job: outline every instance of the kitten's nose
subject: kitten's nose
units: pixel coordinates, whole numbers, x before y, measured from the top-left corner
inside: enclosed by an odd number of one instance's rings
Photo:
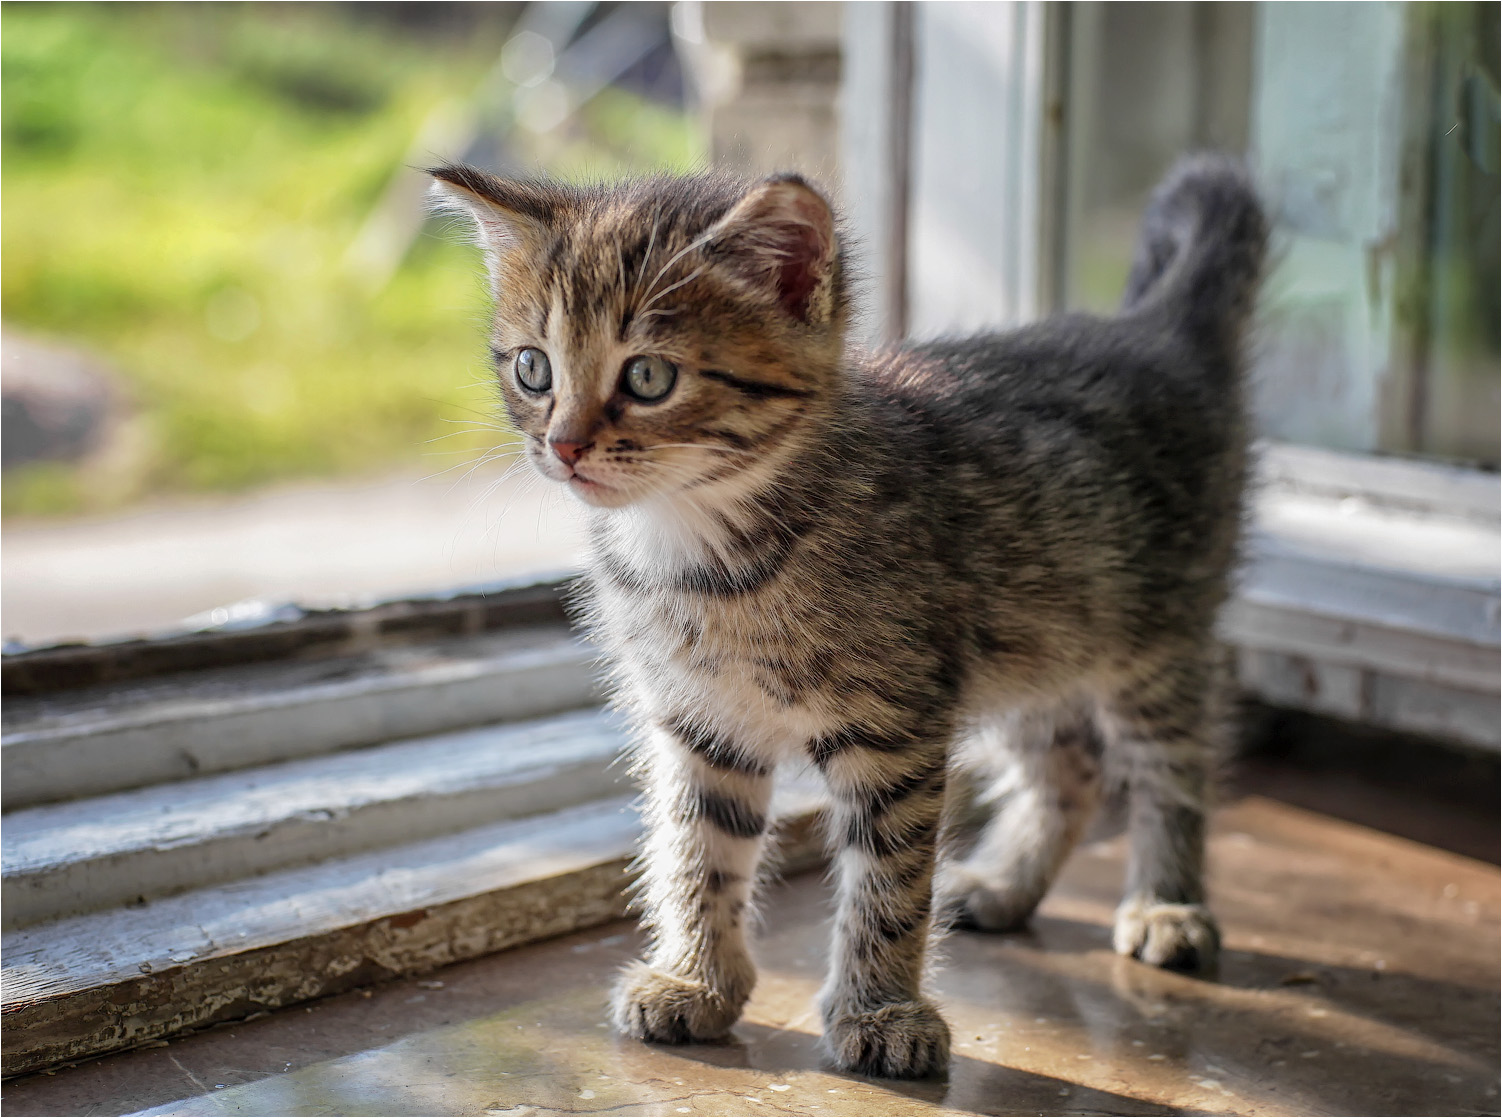
[[[574,442],[557,440],[549,438],[548,444],[556,455],[566,464],[571,466],[575,465],[585,452],[593,446],[593,442]]]

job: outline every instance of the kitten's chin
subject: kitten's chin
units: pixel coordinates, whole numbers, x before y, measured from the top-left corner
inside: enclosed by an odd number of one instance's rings
[[[638,496],[625,489],[609,486],[577,476],[566,479],[565,484],[573,496],[592,507],[611,509],[622,508],[632,503]]]

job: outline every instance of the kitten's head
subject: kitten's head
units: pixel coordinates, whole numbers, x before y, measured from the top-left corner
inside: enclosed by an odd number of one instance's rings
[[[538,470],[594,506],[620,507],[659,496],[729,492],[750,483],[793,448],[838,390],[847,302],[834,219],[824,198],[800,178],[785,175],[748,185],[717,176],[651,179],[594,187],[503,180],[466,166],[450,165],[432,169],[441,203],[473,218],[485,251],[496,302],[491,344],[504,402]]]

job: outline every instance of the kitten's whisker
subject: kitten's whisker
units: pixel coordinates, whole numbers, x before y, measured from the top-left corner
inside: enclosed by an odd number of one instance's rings
[[[523,449],[504,444],[492,446],[474,447],[452,446],[423,451],[420,456],[427,457],[440,457],[458,455],[464,455],[466,460],[475,454],[499,457],[513,456],[524,453]]]
[[[481,411],[466,405],[452,403],[445,401],[440,401],[444,406],[471,413],[471,415],[484,422],[495,422],[497,418],[495,411]],[[461,422],[474,420],[458,420],[446,419],[447,422]]]
[[[469,502],[460,518],[460,528],[467,524],[484,502],[510,475],[513,471],[514,467],[500,477],[494,479],[488,484]],[[480,538],[482,545],[493,529],[499,522],[487,522]],[[494,568],[496,561],[495,553],[493,549],[490,558],[490,567]]]
[[[480,434],[489,430],[502,430],[498,428],[491,428],[473,427],[449,432],[424,440],[424,446],[441,441],[465,435],[471,435]]]
[[[430,474],[419,480],[424,482],[436,479],[468,465],[470,469],[458,480],[462,481],[480,467],[510,456],[510,454],[496,454],[483,456],[473,461],[467,459]]]
[[[466,434],[473,434],[488,431],[500,431],[505,429],[493,426],[467,426],[457,430],[444,433],[430,438],[424,441],[429,443]]]
[[[481,491],[470,503],[466,510],[466,517],[482,506],[497,489],[511,480],[526,463],[515,463],[484,487]],[[537,478],[535,474],[527,474],[523,476],[523,485],[514,487],[499,515],[503,516],[518,492],[524,490],[526,483]],[[483,535],[489,535],[489,527]]]
[[[530,493],[541,483],[547,481],[542,476],[533,471],[529,471],[513,486],[504,503],[494,516],[489,519],[482,540],[490,535],[492,531],[496,532],[495,548],[500,546],[499,530],[504,524],[513,504],[519,497]],[[481,496],[487,499],[505,479],[496,480]],[[492,563],[496,562],[494,548],[492,554]]]
[[[470,478],[477,469],[491,461],[497,460],[501,457],[518,457],[524,452],[510,451],[505,454],[492,457],[483,457],[471,464],[469,469],[451,485],[449,492]],[[502,474],[502,478],[508,476],[520,467],[526,465],[525,461],[517,461],[510,464]]]
[[[713,233],[712,229],[700,235],[669,259],[658,272],[654,278],[648,290],[648,296],[651,297],[657,286],[666,272],[681,258],[709,241]],[[645,306],[650,306],[656,299],[650,297]]]
[[[641,260],[633,290],[633,294],[640,289],[641,282],[656,239],[661,218],[661,207],[659,203],[654,206],[652,227],[648,243]]]
[[[682,279],[655,294],[645,305],[642,310],[650,308],[652,304],[673,291],[693,281],[707,270],[709,264],[704,264]]]

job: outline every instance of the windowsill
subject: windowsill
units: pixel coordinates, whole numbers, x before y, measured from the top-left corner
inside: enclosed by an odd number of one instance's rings
[[[567,632],[557,583],[453,594],[148,641],[39,650],[5,658],[6,921],[5,1075],[124,1046],[386,977],[409,974],[614,918],[624,911],[621,889],[637,826],[614,757],[621,739],[598,714],[590,653]],[[1222,629],[1237,652],[1244,691],[1272,705],[1497,749],[1498,671],[1496,478],[1404,463],[1378,463],[1315,451],[1272,448],[1264,458],[1248,567]],[[801,865],[817,854],[811,828],[818,792],[795,781],[782,792],[792,860]]]
[[[1122,870],[1124,843],[1109,835],[1080,847],[1027,933],[1007,936],[962,932],[947,937],[931,985],[952,1026],[956,1053],[948,1079],[903,1083],[839,1075],[820,1058],[815,1000],[827,958],[829,888],[812,873],[765,890],[755,947],[762,976],[742,1021],[722,1045],[648,1046],[620,1038],[604,1026],[608,987],[620,965],[641,949],[634,926],[620,922],[372,987],[380,972],[364,972],[359,990],[6,1085],[6,1114],[132,1113],[167,1114],[660,1114],[833,1115],[1046,1113],[1462,1113],[1496,1106],[1497,876],[1493,867],[1317,814],[1257,797],[1234,797],[1211,831],[1209,888],[1226,936],[1221,973],[1212,981],[1161,971],[1112,955],[1108,932]],[[1442,827],[1449,805],[1410,795],[1410,805]],[[1282,791],[1299,776],[1283,772]]]

